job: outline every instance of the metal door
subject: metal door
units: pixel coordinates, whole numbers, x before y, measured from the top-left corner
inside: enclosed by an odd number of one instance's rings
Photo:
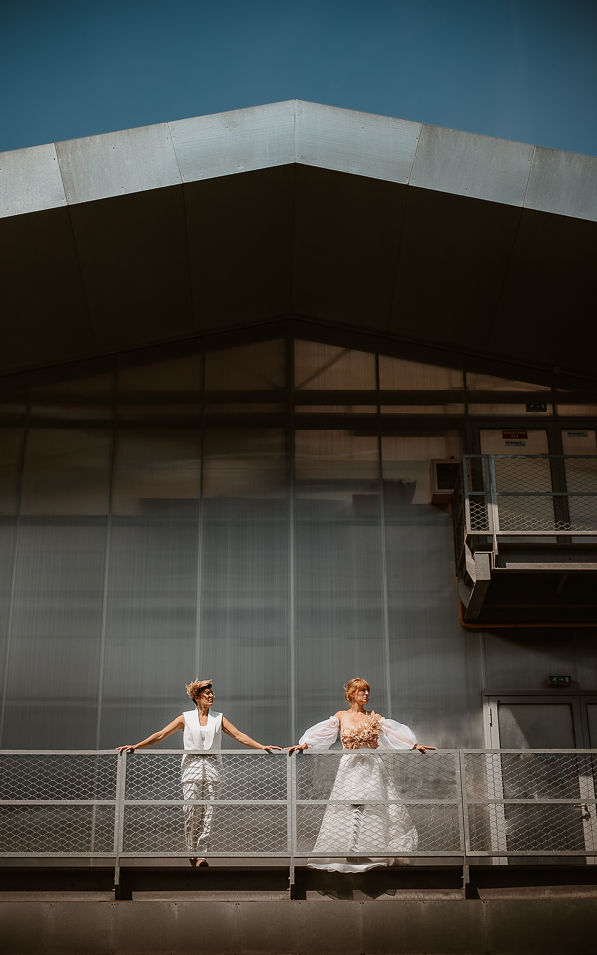
[[[502,754],[500,777],[494,780],[494,798],[498,800],[493,824],[500,851],[529,852],[536,850],[542,862],[559,862],[561,857],[548,857],[549,848],[567,851],[593,852],[595,843],[595,771],[590,757],[576,751],[592,744],[588,726],[597,731],[597,704],[571,696],[554,698],[501,696],[487,699],[489,741],[491,748],[515,751]],[[527,857],[509,856],[509,864],[528,861]],[[568,856],[567,861],[584,862],[584,857]],[[519,803],[509,800],[527,800]]]

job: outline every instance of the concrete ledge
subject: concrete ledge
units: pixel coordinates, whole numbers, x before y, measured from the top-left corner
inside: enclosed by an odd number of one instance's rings
[[[391,904],[384,902],[275,901],[261,902],[7,902],[0,907],[2,931],[1,951],[17,955],[67,955],[84,952],[90,955],[130,955],[218,953],[311,953],[344,953],[392,953],[396,955],[475,955],[489,951],[506,955],[592,955],[595,951],[596,900],[557,901],[404,901]]]

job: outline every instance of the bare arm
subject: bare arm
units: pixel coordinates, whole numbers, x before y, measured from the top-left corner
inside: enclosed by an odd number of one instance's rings
[[[151,746],[165,739],[179,730],[184,730],[185,722],[182,714],[177,718],[160,730],[141,741],[136,744],[132,744],[116,747],[119,752],[126,751],[130,751]]]
[[[271,751],[274,750],[280,750],[280,747],[271,745],[265,745],[256,741],[246,734],[237,729],[226,717],[222,717],[222,731],[242,744],[255,749]]]

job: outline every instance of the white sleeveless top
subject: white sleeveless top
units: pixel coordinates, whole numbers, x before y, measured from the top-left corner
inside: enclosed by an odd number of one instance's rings
[[[208,751],[221,750],[222,724],[223,714],[218,712],[209,712],[206,727],[200,726],[198,709],[183,712],[185,724],[183,738],[184,750]]]
[[[198,709],[194,709],[183,713],[185,724],[183,738],[185,753],[182,758],[181,767],[182,782],[208,781],[216,782],[220,779],[222,758],[218,753],[221,748],[222,724],[223,713],[209,712],[207,724],[204,728],[200,726]],[[189,750],[199,751],[192,755]],[[207,755],[201,755],[203,750]],[[208,753],[215,754],[208,757]]]

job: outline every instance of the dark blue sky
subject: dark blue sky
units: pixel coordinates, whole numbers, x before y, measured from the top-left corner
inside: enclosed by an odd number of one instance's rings
[[[169,3],[151,0],[0,0],[0,149],[15,148],[286,99],[299,98],[579,152],[597,154],[597,0],[279,0],[177,0]]]

